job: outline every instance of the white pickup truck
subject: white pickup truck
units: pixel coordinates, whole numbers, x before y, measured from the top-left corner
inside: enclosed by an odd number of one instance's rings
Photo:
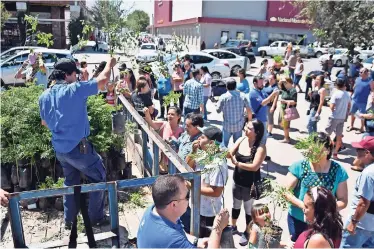
[[[276,41],[267,46],[263,46],[258,48],[258,52],[262,57],[269,56],[276,56],[278,55],[283,56],[285,53],[287,46],[289,42],[285,41]],[[299,50],[302,57],[309,57],[313,56],[313,49],[305,46],[295,45],[293,45],[293,50]]]

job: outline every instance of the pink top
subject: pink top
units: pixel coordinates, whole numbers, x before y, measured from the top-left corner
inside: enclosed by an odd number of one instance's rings
[[[180,134],[182,134],[184,130],[183,129],[181,126],[177,126],[179,127],[174,131],[172,129],[169,122],[163,122],[165,123],[161,126],[159,134],[164,140],[168,140],[172,137],[179,138]]]
[[[184,76],[183,72],[179,73],[178,72],[174,72],[172,76],[172,78],[178,78],[177,80],[173,80],[173,90],[176,91],[180,91],[182,90],[181,87],[182,83],[183,85]]]
[[[106,101],[109,105],[114,106],[115,104],[115,96],[114,92],[108,92],[106,96]]]
[[[300,248],[301,249],[305,248],[304,245],[306,244],[310,237],[311,230],[307,230],[300,234],[294,245],[294,249]],[[335,240],[336,241],[329,239],[326,235],[322,235],[329,241],[330,246],[333,248],[338,248],[340,247],[341,239]]]

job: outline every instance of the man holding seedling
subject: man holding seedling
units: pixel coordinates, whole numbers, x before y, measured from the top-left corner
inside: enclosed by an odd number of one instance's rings
[[[83,173],[87,178],[90,183],[106,182],[106,172],[101,158],[87,139],[90,133],[89,121],[87,111],[87,98],[92,95],[96,95],[99,90],[104,90],[109,82],[111,72],[111,68],[115,66],[116,62],[115,57],[108,60],[103,70],[97,77],[92,79],[87,82],[81,82],[77,81],[77,76],[80,72],[73,60],[64,58],[56,62],[54,70],[49,79],[57,82],[52,87],[43,92],[39,99],[40,114],[42,120],[42,124],[50,129],[52,136],[52,143],[58,159],[62,167],[65,178],[64,185],[69,186],[77,185],[81,184],[80,174]],[[104,191],[90,193],[89,206],[89,215],[93,225],[101,225],[108,222],[107,218],[104,214]],[[76,206],[74,202],[74,195],[66,195],[64,198],[64,212],[65,228],[70,229],[73,221],[76,216]]]

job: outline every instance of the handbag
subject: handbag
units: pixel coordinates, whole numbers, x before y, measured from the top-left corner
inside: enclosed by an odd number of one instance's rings
[[[288,104],[287,107],[285,110],[284,118],[287,122],[288,121],[294,120],[300,118],[300,116],[296,108],[297,107],[290,107]]]
[[[252,199],[258,200],[265,197],[267,194],[267,193],[271,192],[271,185],[269,176],[268,172],[268,163],[266,167],[267,168],[266,173],[266,177],[259,179],[261,180],[256,181],[255,178],[255,174],[253,174],[253,182],[250,189],[250,195]]]

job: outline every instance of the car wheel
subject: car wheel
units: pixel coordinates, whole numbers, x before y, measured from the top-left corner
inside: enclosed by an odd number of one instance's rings
[[[338,59],[335,64],[336,64],[337,67],[341,67],[343,65],[342,60]]]
[[[99,52],[103,52],[103,49],[101,48],[100,47]]]
[[[222,78],[220,73],[218,72],[213,72],[211,75],[212,79],[221,79]]]
[[[322,52],[320,51],[318,51],[315,55],[316,58],[318,58],[322,56]]]
[[[241,68],[239,65],[237,65],[233,67],[231,71],[232,76],[237,76],[238,72]]]
[[[261,51],[260,54],[263,59],[266,55],[266,52],[265,51]]]

